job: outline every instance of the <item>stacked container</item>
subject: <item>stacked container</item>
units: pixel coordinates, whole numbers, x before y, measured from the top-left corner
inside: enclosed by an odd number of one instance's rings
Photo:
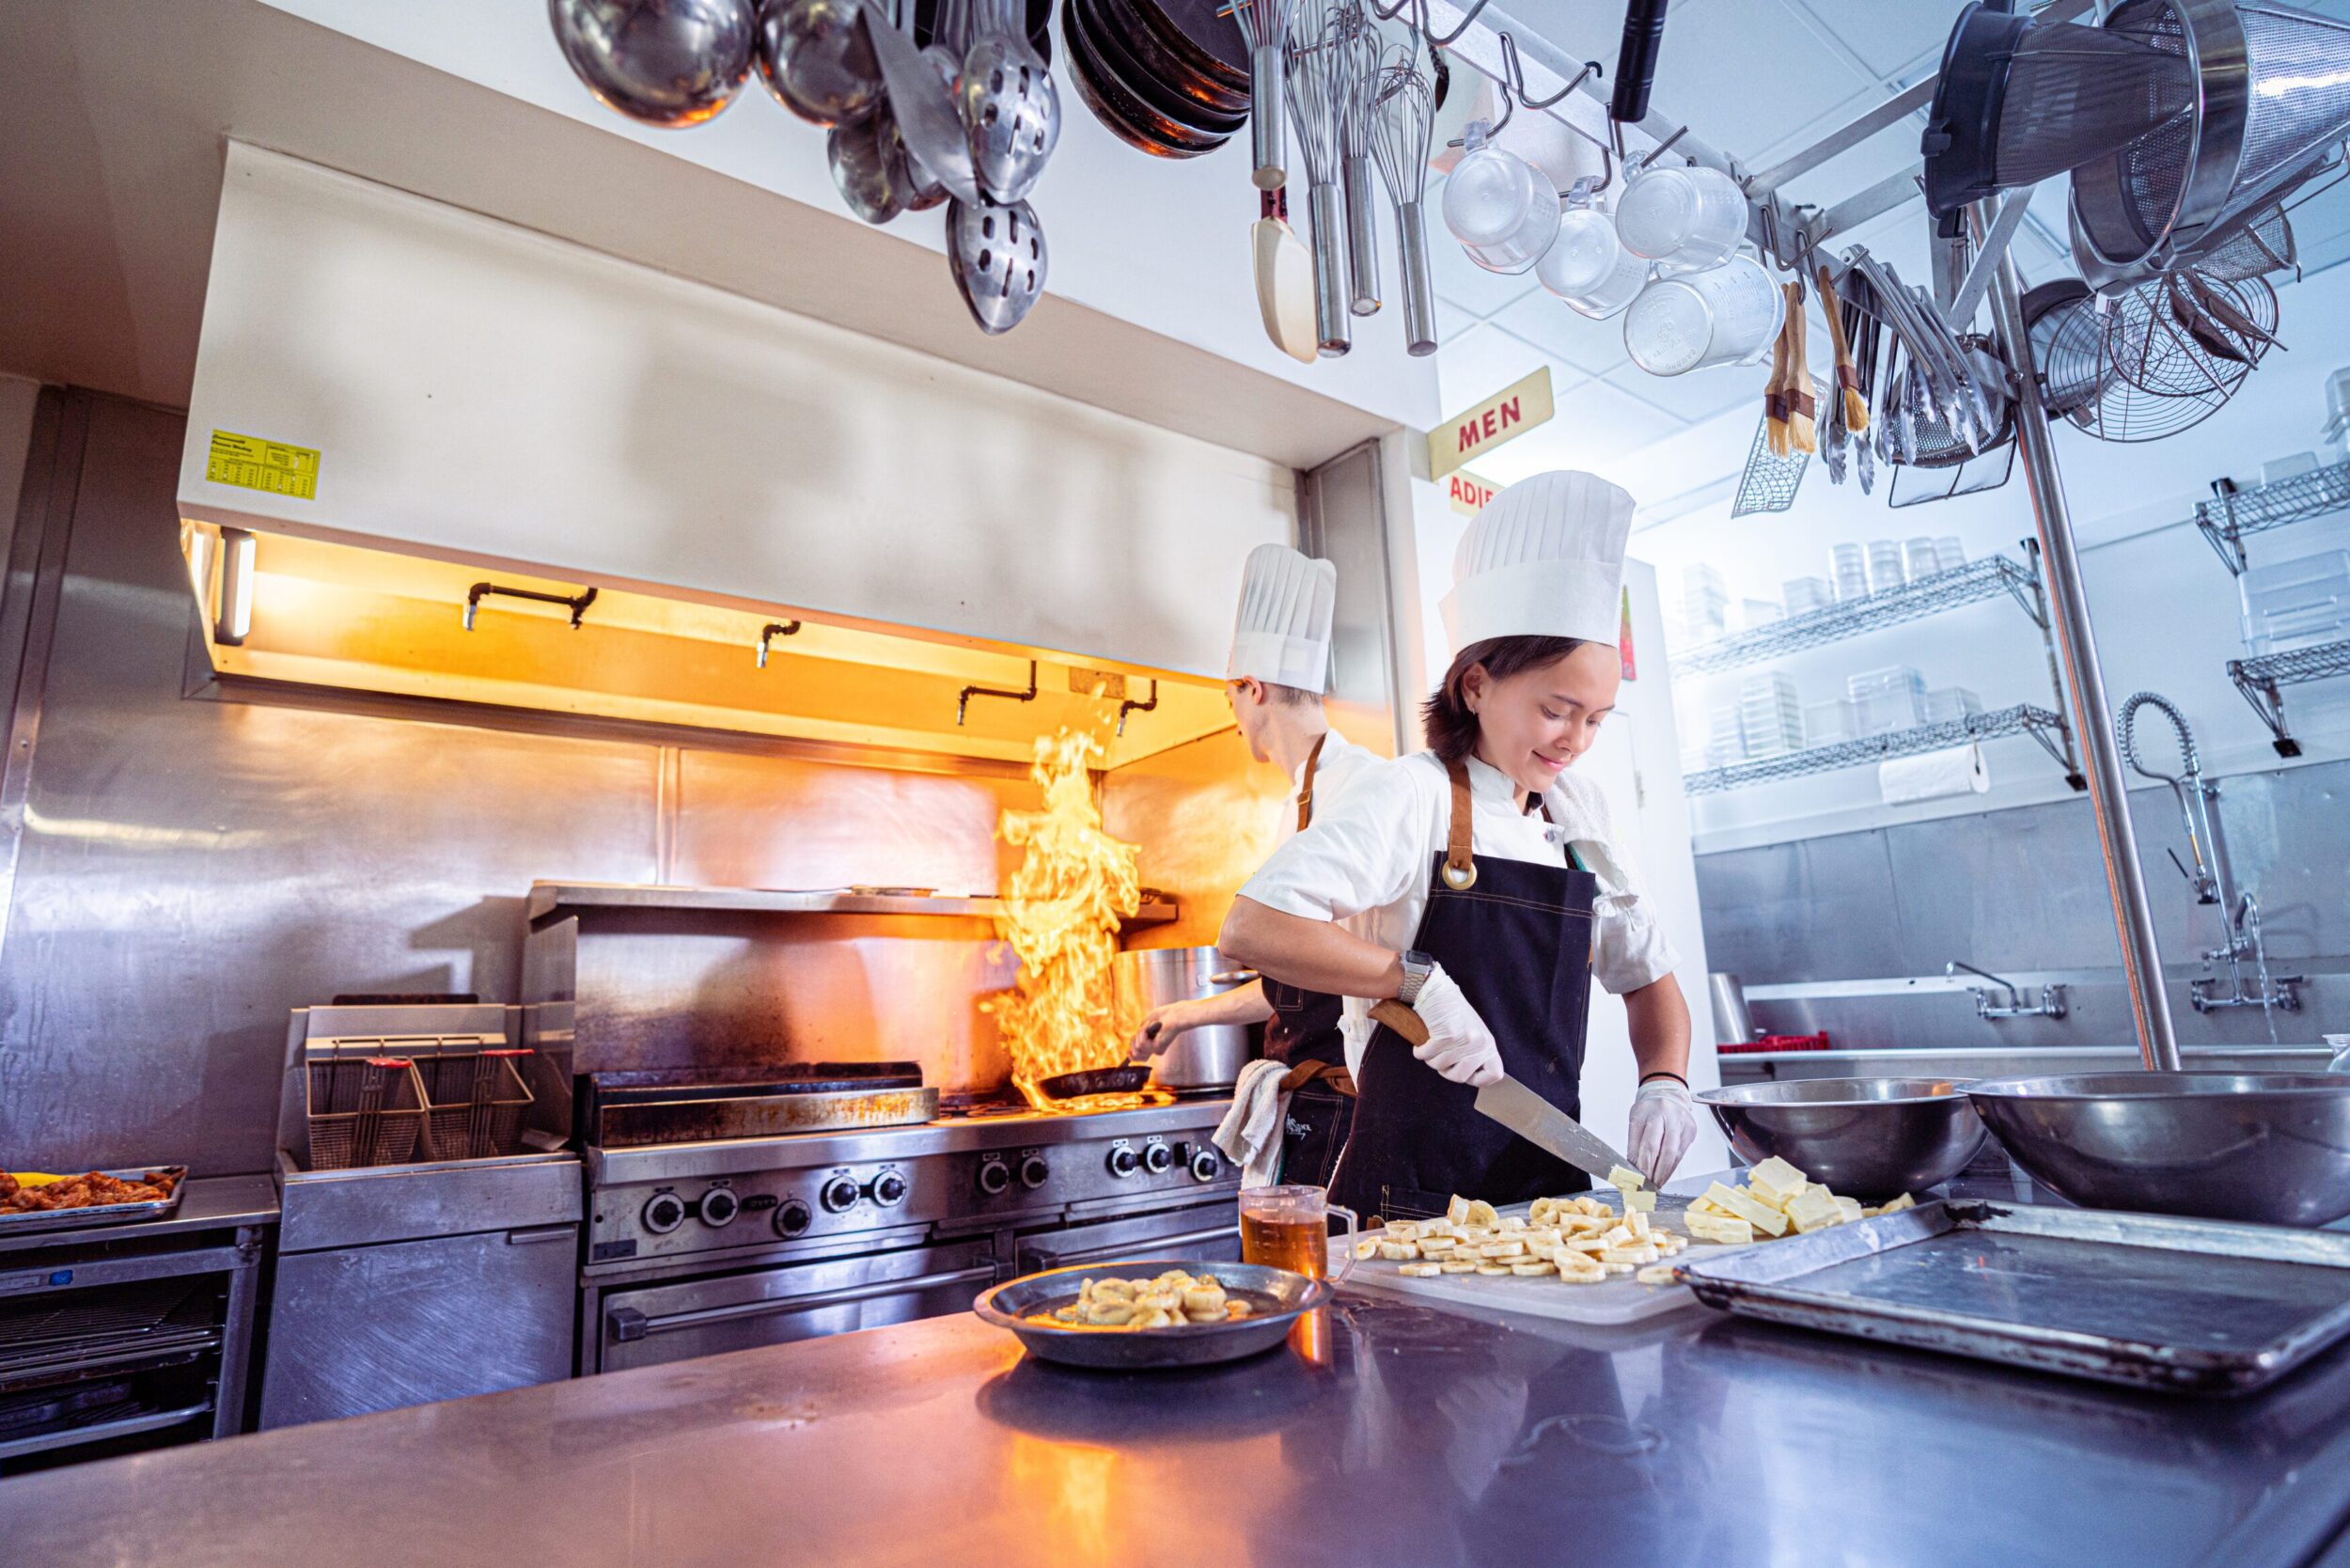
[[[1867,587],[1870,593],[1884,593],[1897,590],[1905,586],[1907,580],[1902,545],[1897,541],[1887,540],[1871,541],[1867,547]]]
[[[1832,572],[1836,598],[1840,601],[1858,600],[1868,596],[1870,588],[1866,554],[1860,545],[1854,543],[1839,543],[1831,546]]]
[[[2350,551],[2334,550],[2246,571],[2239,579],[2242,637],[2248,651],[2255,656],[2350,637]]]
[[[1803,711],[1793,681],[1783,672],[1774,670],[1745,676],[1740,684],[1738,717],[1747,758],[1755,759],[1777,756],[1804,749],[1805,739]]]
[[[1723,636],[1727,633],[1729,598],[1724,578],[1716,567],[1701,563],[1684,570],[1683,622],[1687,641],[1694,645]]]
[[[1856,709],[1860,730],[1863,735],[1875,735],[1914,728],[1924,722],[1925,683],[1921,675],[1912,666],[1889,666],[1853,675],[1847,680],[1848,695]]]
[[[1814,576],[1787,579],[1782,586],[1786,615],[1792,618],[1827,607],[1836,601],[1836,588],[1828,580]]]
[[[1942,568],[1938,560],[1938,548],[1935,539],[1920,536],[1909,539],[1904,543],[1904,563],[1907,577],[1911,581],[1933,575]]]
[[[1848,698],[1836,698],[1826,702],[1807,705],[1804,710],[1803,729],[1806,745],[1811,747],[1826,745],[1859,738],[1861,733],[1856,705]]]
[[[1982,712],[1982,704],[1977,695],[1970,689],[1960,687],[1936,688],[1924,694],[1922,705],[1922,721],[1930,725],[1954,721]]]

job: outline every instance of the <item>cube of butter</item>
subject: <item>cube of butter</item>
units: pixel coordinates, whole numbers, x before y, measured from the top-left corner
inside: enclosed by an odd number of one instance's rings
[[[1904,1192],[1881,1207],[1879,1214],[1889,1214],[1915,1208],[1917,1200],[1909,1194]]]
[[[1656,1206],[1657,1194],[1647,1191],[1627,1191],[1622,1194],[1628,1214],[1653,1212]]]
[[[1747,1193],[1729,1188],[1717,1182],[1708,1187],[1703,1197],[1715,1206],[1747,1222],[1756,1231],[1771,1236],[1784,1235],[1790,1223],[1788,1215],[1761,1202]]]
[[[1686,1223],[1690,1234],[1697,1238],[1720,1244],[1745,1244],[1755,1240],[1755,1230],[1747,1220],[1737,1217],[1693,1214],[1687,1216]]]
[[[1759,1181],[1779,1191],[1791,1193],[1800,1190],[1809,1181],[1807,1175],[1782,1157],[1771,1156],[1752,1167],[1747,1174],[1749,1186]]]
[[[1647,1180],[1639,1171],[1622,1166],[1614,1166],[1605,1179],[1607,1184],[1622,1191],[1627,1192],[1643,1188]]]
[[[1839,1195],[1834,1197],[1834,1201],[1843,1213],[1847,1223],[1862,1217],[1863,1206],[1855,1199]]]
[[[1813,1189],[1800,1195],[1790,1202],[1785,1217],[1799,1233],[1808,1233],[1845,1223],[1847,1218],[1845,1212],[1834,1198],[1822,1189]]]

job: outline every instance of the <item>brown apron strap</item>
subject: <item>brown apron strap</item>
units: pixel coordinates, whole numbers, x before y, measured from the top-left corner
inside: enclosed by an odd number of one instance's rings
[[[1327,739],[1327,730],[1317,737],[1303,768],[1297,801],[1297,831],[1304,832],[1310,823],[1313,808],[1315,776],[1319,756]]]
[[[1471,788],[1465,763],[1458,759],[1447,764],[1450,786],[1449,815],[1446,861],[1442,875],[1448,886],[1464,891],[1475,884],[1477,874],[1472,853],[1472,804]]]
[[[1352,1076],[1343,1066],[1324,1061],[1309,1060],[1294,1065],[1279,1083],[1279,1091],[1285,1094],[1293,1092],[1308,1084],[1319,1079],[1328,1082],[1332,1089],[1342,1095],[1355,1096],[1357,1091]]]

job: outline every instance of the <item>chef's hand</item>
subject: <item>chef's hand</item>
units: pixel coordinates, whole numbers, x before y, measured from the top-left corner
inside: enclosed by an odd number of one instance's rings
[[[1163,1054],[1192,1026],[1186,1016],[1187,1003],[1179,1001],[1163,1004],[1151,1010],[1133,1038],[1130,1048],[1130,1060],[1148,1061]]]
[[[1632,1164],[1646,1175],[1651,1189],[1661,1188],[1693,1144],[1698,1126],[1688,1088],[1671,1078],[1656,1078],[1639,1086],[1629,1119],[1628,1152]]]
[[[1412,1006],[1429,1030],[1429,1040],[1414,1048],[1414,1056],[1449,1081],[1478,1087],[1503,1077],[1504,1066],[1496,1041],[1457,984],[1440,965],[1432,970]]]

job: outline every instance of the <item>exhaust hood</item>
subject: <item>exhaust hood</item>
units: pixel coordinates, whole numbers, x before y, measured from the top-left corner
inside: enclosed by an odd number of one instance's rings
[[[183,540],[215,669],[226,675],[1026,763],[1035,738],[1069,723],[1123,724],[1111,766],[1230,726],[1219,682],[1242,562],[1254,544],[1296,537],[1296,477],[1277,464],[422,198],[233,142],[229,148],[179,492]]]

